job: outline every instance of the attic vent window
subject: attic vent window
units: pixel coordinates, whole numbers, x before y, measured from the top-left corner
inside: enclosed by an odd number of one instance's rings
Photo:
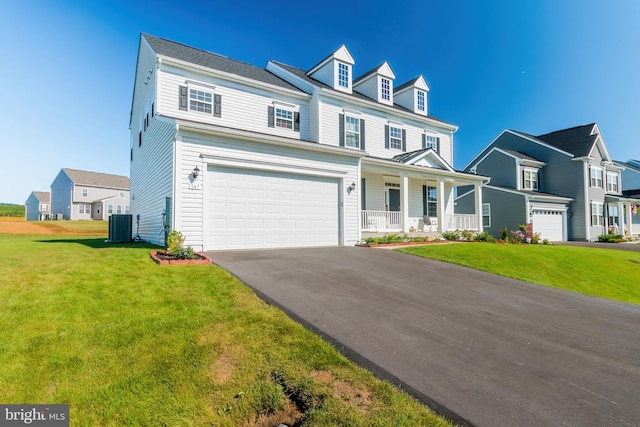
[[[189,95],[190,101],[190,105],[189,109],[210,114],[212,113],[212,93],[198,90],[194,89],[190,89]]]
[[[381,78],[381,99],[389,101],[390,99],[390,80],[386,78]]]
[[[276,108],[275,115],[276,113],[276,127],[291,129],[293,128],[293,113],[291,110],[287,110],[279,108]]]
[[[338,82],[339,86],[346,88],[350,87],[349,86],[349,68],[346,64],[340,63],[338,65]]]

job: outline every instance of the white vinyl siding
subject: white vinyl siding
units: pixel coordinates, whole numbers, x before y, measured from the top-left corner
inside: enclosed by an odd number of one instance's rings
[[[160,82],[158,90],[158,101],[157,110],[159,114],[180,119],[194,121],[231,128],[276,135],[305,140],[309,138],[308,123],[308,97],[300,91],[300,97],[284,95],[249,86],[241,86],[236,82],[212,78],[208,78],[165,66],[160,72]],[[208,85],[215,87],[215,95],[220,95],[222,115],[216,118],[213,114],[205,114],[192,111],[179,110],[179,86],[186,86],[185,80],[195,80],[203,86]],[[292,106],[287,108],[276,104],[276,107],[298,112],[300,116],[300,127],[299,132],[293,132],[289,127],[269,127],[268,118],[268,108],[274,106],[274,100]]]
[[[321,142],[328,145],[339,146],[339,133],[337,127],[340,114],[344,114],[345,110],[358,111],[360,118],[365,120],[366,125],[365,136],[366,145],[365,151],[374,157],[389,158],[399,153],[395,150],[391,151],[385,148],[384,138],[385,126],[388,122],[387,117],[382,117],[374,111],[360,106],[345,106],[326,101],[320,104],[321,108],[319,122],[323,128],[320,130]],[[448,164],[453,165],[452,156],[453,152],[451,144],[452,136],[450,132],[441,129],[429,127],[423,123],[410,121],[402,121],[403,127],[406,131],[406,152],[416,151],[422,149],[422,141],[426,128],[430,134],[440,139],[439,148],[439,154]]]

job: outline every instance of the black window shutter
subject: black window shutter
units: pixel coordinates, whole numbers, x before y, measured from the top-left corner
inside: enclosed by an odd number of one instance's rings
[[[422,186],[423,202],[423,215],[428,215],[427,202],[427,186],[425,185]]]
[[[365,150],[365,121],[364,119],[360,119],[360,148],[361,150]]]
[[[402,151],[405,151],[406,153],[406,129],[402,129]]]
[[[361,196],[361,208],[362,210],[366,210],[366,182],[365,178],[361,178],[361,184],[360,188]]]
[[[142,131],[140,131],[139,134],[138,142],[139,144],[139,148],[142,144]]]
[[[436,140],[436,151],[439,155],[440,153],[440,137],[437,137]]]
[[[422,134],[422,147],[423,149],[426,148],[426,134]]]
[[[339,146],[344,148],[345,144],[345,122],[344,124],[345,119],[345,115],[343,114],[339,114]]]
[[[268,127],[275,127],[274,118],[274,108],[273,106],[269,106],[268,109]]]
[[[154,115],[154,103],[152,103],[151,106],[151,116],[153,119]]]
[[[388,149],[389,149],[389,126],[387,125],[385,125],[385,148]]]
[[[214,117],[221,117],[221,95],[218,94],[214,94],[214,109],[213,113]]]
[[[300,117],[299,112],[294,112],[294,131],[299,132],[300,130]]]
[[[182,110],[187,110],[187,87],[185,86],[180,86],[179,89],[179,109]]]

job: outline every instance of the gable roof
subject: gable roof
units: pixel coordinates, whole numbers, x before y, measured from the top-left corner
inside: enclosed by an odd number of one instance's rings
[[[128,190],[130,189],[130,179],[125,176],[116,175],[79,170],[66,168],[61,169],[71,180],[74,184],[81,185]]]
[[[455,171],[436,151],[431,148],[424,148],[422,149],[411,152],[404,153],[394,156],[392,160],[400,163],[407,164],[418,165],[417,162],[424,159],[429,158],[432,160],[430,163],[439,165],[443,169],[450,171]]]
[[[407,88],[411,87],[415,87],[419,89],[429,91],[429,87],[426,81],[422,75],[416,77],[401,85],[394,88],[394,94],[402,91]]]
[[[640,173],[640,167],[635,166],[635,165],[628,162],[617,161],[615,160],[614,159],[613,163],[618,166],[620,166],[635,172]]]
[[[299,89],[266,70],[256,66],[203,50],[191,47],[186,45],[143,33],[141,37],[147,41],[151,47],[157,54],[180,60],[212,69],[221,71],[291,90],[299,91]]]
[[[387,61],[383,62],[370,70],[364,74],[353,80],[353,84],[354,86],[359,83],[374,75],[378,75],[378,74],[391,79],[395,79],[395,75],[392,70]]]
[[[330,86],[323,83],[313,78],[308,76],[306,71],[293,66],[272,60],[270,62],[304,80],[315,86],[341,94],[342,96],[346,96],[369,102],[375,107],[379,107],[382,105],[387,108],[393,108],[400,111],[414,115],[419,120],[423,120],[427,118],[431,120],[436,121],[448,127],[452,127],[457,130],[457,126],[440,119],[429,114],[427,115],[417,114],[411,110],[394,103],[393,106],[384,104],[381,104],[375,100],[355,90],[351,93],[341,92],[334,89]]]
[[[39,202],[44,203],[49,203],[50,201],[50,194],[49,192],[37,191],[33,191],[34,196],[37,198]]]
[[[579,126],[567,129],[557,131],[541,135],[534,137],[559,149],[572,154],[577,157],[582,157],[589,156],[595,143],[596,143],[599,134],[594,132],[595,123]]]

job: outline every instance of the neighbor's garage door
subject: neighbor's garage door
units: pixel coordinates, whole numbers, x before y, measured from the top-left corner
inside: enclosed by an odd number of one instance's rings
[[[206,219],[205,223],[206,245],[207,250],[230,249],[298,247],[309,246],[330,246],[339,244],[339,208],[338,179],[315,177],[274,172],[217,167],[210,166],[207,173],[206,198]]]
[[[534,209],[533,214],[533,231],[536,233],[540,233],[542,239],[547,239],[550,241],[563,241],[563,212],[554,210]]]

